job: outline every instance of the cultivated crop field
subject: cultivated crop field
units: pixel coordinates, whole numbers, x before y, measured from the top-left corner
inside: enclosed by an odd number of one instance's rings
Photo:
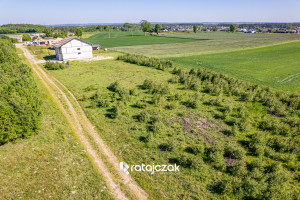
[[[247,50],[234,51],[230,52],[199,55],[183,57],[179,57],[169,58],[179,65],[184,67],[201,68],[205,68],[216,71],[225,73],[237,78],[280,89],[295,91],[300,91],[300,42],[298,41],[266,47]]]
[[[103,48],[107,48],[123,46],[128,46],[145,45],[162,44],[177,43],[192,42],[190,41],[202,40],[200,39],[186,38],[182,38],[178,37],[178,38],[151,36],[147,35],[148,36],[144,36],[144,33],[140,31],[136,31],[132,32],[104,32],[96,34],[88,38],[83,39],[89,43],[96,44],[100,44]],[[110,37],[109,39],[109,35],[110,33]]]
[[[257,34],[239,33],[217,32],[186,33],[162,33],[158,36],[150,36],[148,35],[145,37],[143,32],[135,31],[137,32],[111,32],[111,38],[107,38],[109,33],[105,32],[96,34],[84,40],[94,44],[99,44],[105,47],[111,47],[111,49],[119,51],[150,56],[161,57],[178,57],[192,55],[197,55],[207,53],[211,53],[229,51],[266,46],[296,40],[300,40],[300,34]]]
[[[181,165],[180,173],[156,173],[152,175],[148,173],[130,172],[136,181],[147,191],[151,199],[202,199],[214,199],[218,198],[241,199],[241,198],[254,199],[267,198],[293,199],[299,196],[299,171],[300,165],[298,155],[300,151],[299,129],[300,103],[299,95],[283,92],[276,92],[270,89],[244,82],[221,74],[198,69],[190,70],[186,68],[162,67],[157,60],[133,56],[121,56],[119,60],[106,60],[91,62],[71,62],[70,67],[63,70],[49,71],[71,90],[79,100],[85,112],[102,137],[120,159],[128,164],[177,163]],[[139,65],[127,63],[139,61]]]

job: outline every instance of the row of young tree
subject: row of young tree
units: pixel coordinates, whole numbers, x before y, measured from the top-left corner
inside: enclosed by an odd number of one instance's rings
[[[31,70],[28,66],[22,63],[17,54],[12,42],[5,39],[0,39],[0,94],[0,145],[1,145],[18,138],[25,138],[29,137],[33,134],[37,134],[40,129],[41,125],[41,109],[40,107],[41,103],[38,90]]]
[[[111,83],[107,88],[111,93],[102,94],[103,89],[99,90],[91,97],[92,103],[91,107],[98,108],[108,111],[107,117],[117,120],[117,124],[130,124],[131,130],[130,135],[134,135],[134,130],[140,134],[132,136],[151,149],[150,152],[155,147],[166,155],[169,162],[180,164],[182,171],[195,175],[210,166],[210,173],[218,174],[218,178],[212,175],[207,186],[212,193],[217,193],[219,198],[244,199],[297,199],[298,193],[300,163],[299,159],[300,147],[300,95],[296,93],[279,91],[266,87],[242,81],[217,72],[201,69],[169,68],[166,64],[165,71],[173,74],[168,82],[163,83],[153,80],[146,79],[142,84],[130,89],[124,87],[118,82]],[[192,119],[185,116],[206,116],[207,113],[211,113],[215,119],[215,123],[211,126],[221,130],[215,135],[214,130],[208,129],[208,133],[205,139],[209,142],[202,142],[201,137],[207,133],[203,130],[196,129],[202,125],[197,121],[194,129],[189,132],[184,132],[185,123],[190,127]],[[163,60],[137,55],[126,55],[118,59],[131,63],[159,69],[158,64]],[[177,122],[172,116],[179,116],[179,124],[171,124]],[[182,133],[185,139],[176,139]],[[206,127],[211,123],[207,119]],[[159,137],[161,142],[155,143]],[[187,121],[181,121],[186,117]],[[203,184],[204,180],[198,181]],[[254,118],[260,115],[263,117]],[[127,119],[131,117],[133,121]],[[190,136],[193,140],[189,141]]]

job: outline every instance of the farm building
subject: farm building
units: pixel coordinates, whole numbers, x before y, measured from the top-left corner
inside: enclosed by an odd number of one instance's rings
[[[100,45],[96,44],[92,45],[92,47],[93,51],[98,50],[100,49]]]
[[[53,45],[54,48],[56,53],[56,58],[61,61],[75,60],[91,58],[93,57],[92,50],[92,44],[90,44],[86,42],[76,38],[70,37],[68,37],[54,44]]]
[[[47,46],[51,45],[58,42],[62,40],[62,38],[58,38],[54,39],[46,38],[47,39],[36,38],[38,39],[34,39],[32,43],[34,46],[46,45]]]

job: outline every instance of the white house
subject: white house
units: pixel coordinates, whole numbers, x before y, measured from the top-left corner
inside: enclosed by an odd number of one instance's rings
[[[61,61],[75,60],[92,58],[93,57],[92,52],[92,44],[90,44],[86,42],[76,38],[70,37],[68,37],[54,44],[53,45],[54,48],[56,53],[56,58]]]

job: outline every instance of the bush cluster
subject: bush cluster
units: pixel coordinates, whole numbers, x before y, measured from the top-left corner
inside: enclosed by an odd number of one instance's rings
[[[198,90],[201,88],[200,85],[205,85],[203,91],[216,95],[224,94],[237,96],[242,100],[246,101],[250,101],[261,102],[266,106],[269,113],[274,115],[281,116],[286,116],[288,112],[292,112],[295,110],[300,111],[300,94],[273,90],[268,87],[262,87],[258,85],[249,83],[226,75],[222,73],[215,72],[204,69],[200,69],[196,70],[191,68],[190,72],[184,72],[182,69],[174,68],[172,72],[173,74],[177,75],[177,78],[173,78],[168,81],[174,83],[180,83],[185,84],[185,87],[189,89]]]
[[[41,109],[40,107],[41,103],[38,90],[30,68],[21,62],[12,43],[8,40],[4,40],[0,39],[0,94],[0,144],[3,144],[20,137],[26,138],[39,131],[41,123]]]
[[[44,66],[46,69],[51,70],[60,70],[65,68],[65,63],[63,62],[61,63],[57,62],[53,62],[47,61]]]
[[[126,54],[118,57],[117,60],[121,60],[126,62],[143,66],[152,67],[153,67],[160,70],[165,70],[165,68],[168,68],[173,67],[173,62],[168,60],[162,60],[158,58],[148,57],[141,55]]]

